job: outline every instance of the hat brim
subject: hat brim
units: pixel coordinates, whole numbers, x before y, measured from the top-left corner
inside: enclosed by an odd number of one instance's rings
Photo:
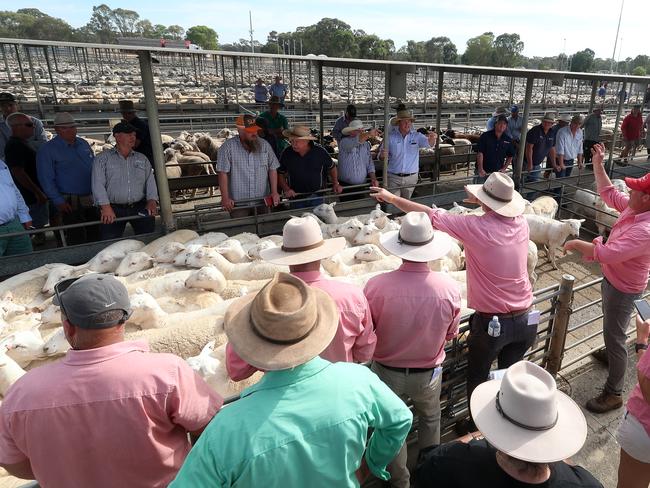
[[[390,125],[394,126],[398,125],[399,121],[404,120],[410,120],[413,122],[415,122],[415,118],[413,117],[395,117],[397,116],[390,118]]]
[[[439,231],[434,231],[434,238],[430,243],[420,246],[415,246],[404,244],[399,242],[399,230],[384,233],[380,235],[380,244],[388,253],[409,261],[420,262],[426,262],[435,260],[444,256],[451,250],[452,244],[451,237],[446,233]]]
[[[315,141],[317,138],[311,135],[307,136],[298,136],[293,133],[290,129],[285,129],[282,131],[282,135],[286,138],[291,139],[295,139],[308,140]]]
[[[638,179],[630,177],[625,177],[624,180],[627,187],[633,190],[640,191],[646,193],[650,193],[650,190],[648,189],[643,188],[641,184],[639,183]]]
[[[77,127],[80,125],[76,122],[71,122],[73,123],[67,123],[53,124],[54,129],[55,128],[60,127],[66,128],[73,127]]]
[[[320,354],[330,343],[334,337],[338,328],[339,314],[335,303],[328,294],[321,290],[314,287],[312,289],[316,296],[317,302],[317,321],[315,326],[304,339],[294,344],[274,344],[260,337],[253,329],[250,318],[252,303],[257,293],[253,293],[239,299],[230,306],[226,314],[224,322],[224,329],[230,343],[239,356],[245,361],[258,369],[269,370],[279,370],[291,368],[305,363]]]
[[[237,129],[239,129],[249,133],[256,133],[260,130],[263,130],[260,126],[256,125],[254,125],[246,127],[237,125]]]
[[[523,214],[526,206],[526,201],[516,190],[513,194],[513,199],[509,202],[503,202],[495,199],[487,194],[483,189],[483,185],[479,184],[473,184],[471,185],[466,185],[466,189],[468,192],[495,212],[506,217],[515,217]]]
[[[365,126],[353,128],[350,128],[349,126],[347,127],[346,127],[341,130],[342,134],[347,135],[351,133],[352,132],[359,130],[365,130],[367,129]]]
[[[322,245],[316,248],[303,251],[294,252],[284,251],[281,247],[277,247],[266,249],[260,251],[260,257],[265,261],[279,265],[295,265],[308,263],[330,257],[345,248],[347,240],[343,237],[333,238],[325,239]]]
[[[587,423],[579,407],[570,397],[557,390],[557,400],[558,418],[555,426],[545,431],[534,431],[519,427],[504,418],[496,408],[496,396],[501,384],[501,380],[493,380],[481,384],[475,389],[471,397],[470,404],[473,419],[478,429],[494,447],[514,458],[535,463],[549,463],[564,460],[576,454],[583,447],[587,434]]]

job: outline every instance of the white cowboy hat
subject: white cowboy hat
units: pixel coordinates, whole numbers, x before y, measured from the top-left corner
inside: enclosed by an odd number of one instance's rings
[[[435,260],[445,255],[450,251],[452,244],[450,236],[443,232],[434,231],[429,216],[423,212],[409,212],[403,217],[400,230],[387,232],[380,235],[381,246],[389,253],[409,261],[420,262],[426,262]]]
[[[358,130],[363,130],[366,128],[361,120],[357,119],[353,119],[347,127],[344,128],[340,131],[345,135],[347,135],[352,132]]]
[[[307,217],[293,217],[284,224],[283,231],[283,242],[281,247],[260,250],[260,256],[263,260],[280,265],[294,265],[312,262],[332,256],[343,249],[347,245],[344,237],[324,239],[319,225],[315,218]]]
[[[566,459],[578,452],[584,444],[587,433],[587,424],[579,406],[568,396],[557,390],[555,381],[549,373],[535,364],[527,361],[520,361],[509,367],[501,380],[488,381],[479,385],[472,394],[470,404],[472,415],[477,427],[489,442],[497,449],[514,458],[535,463],[550,463]]]
[[[567,114],[562,114],[558,116],[557,120],[569,123],[571,122],[571,115]]]
[[[328,294],[317,288],[308,285],[298,278],[288,273],[278,273],[259,292],[247,295],[231,304],[224,318],[224,329],[230,343],[239,356],[248,363],[259,369],[270,370],[278,370],[291,368],[309,361],[319,354],[330,344],[338,328],[339,314],[336,304]]]
[[[395,116],[390,119],[390,125],[396,126],[400,120],[410,120],[414,123],[415,119],[412,112],[409,110],[403,109],[405,110],[399,110]]]
[[[303,126],[294,126],[289,129],[286,129],[281,132],[283,136],[289,139],[299,139],[315,141],[317,138],[311,135],[309,127]]]
[[[466,185],[465,190],[498,214],[508,217],[515,217],[524,213],[526,203],[525,199],[514,189],[514,183],[512,179],[504,173],[498,172],[494,172],[489,175],[484,184],[480,184]]]

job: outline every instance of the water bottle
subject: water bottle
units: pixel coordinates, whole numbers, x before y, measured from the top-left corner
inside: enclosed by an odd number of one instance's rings
[[[488,335],[495,338],[500,336],[501,328],[498,316],[495,315],[490,321],[488,325]]]

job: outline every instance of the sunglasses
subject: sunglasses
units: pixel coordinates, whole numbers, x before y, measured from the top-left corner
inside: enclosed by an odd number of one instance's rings
[[[54,287],[54,292],[58,302],[61,310],[66,317],[69,317],[64,307],[60,294],[67,290],[73,283],[77,281],[81,277],[76,277],[74,278],[70,278],[59,281]]]

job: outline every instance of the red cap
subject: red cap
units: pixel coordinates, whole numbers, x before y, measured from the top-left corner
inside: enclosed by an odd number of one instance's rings
[[[625,177],[625,182],[627,186],[631,189],[639,191],[650,194],[650,172],[644,176],[640,178],[635,178]]]
[[[253,133],[257,133],[261,128],[256,124],[256,120],[254,116],[247,114],[243,115],[240,115],[236,120],[235,124],[237,128],[245,130],[247,132]]]

